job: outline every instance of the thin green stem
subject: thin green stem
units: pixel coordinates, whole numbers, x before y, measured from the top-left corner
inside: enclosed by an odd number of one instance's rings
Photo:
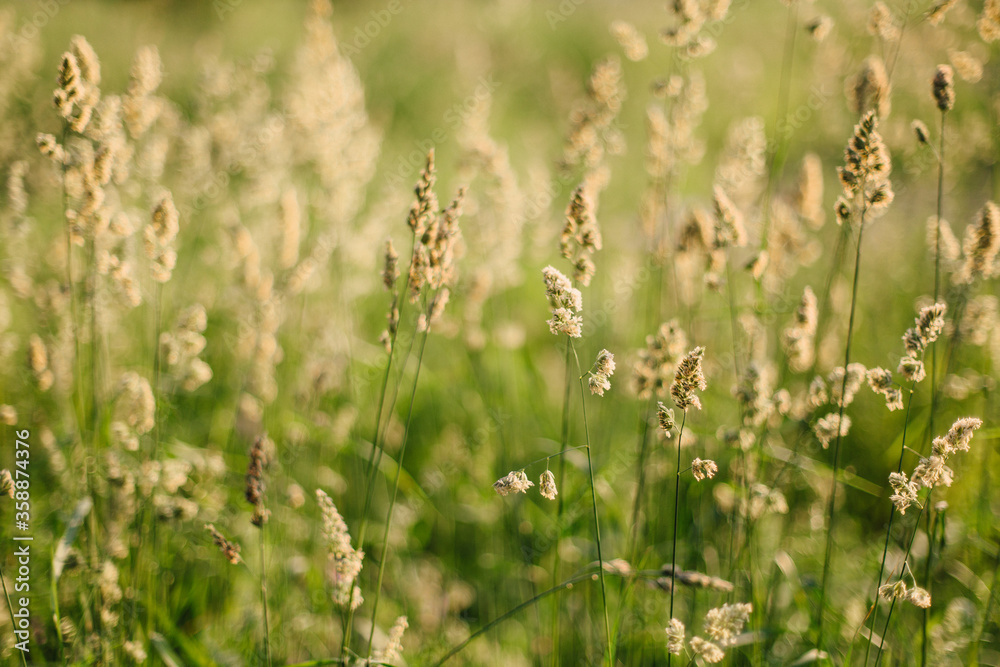
[[[0,584],[2,584],[4,594],[7,604],[8,610],[10,614],[12,628],[17,626],[12,604],[10,598],[8,589],[6,585],[6,579],[3,573],[2,566],[0,564]],[[25,655],[25,651],[18,651],[21,658],[22,667],[27,667]],[[59,621],[58,616],[56,620],[57,628]]]
[[[397,463],[397,468],[384,531],[382,547],[379,563],[375,596],[373,604],[371,625],[369,633],[367,655],[371,656],[378,609],[385,567],[392,517],[398,494],[399,484],[402,472],[406,448],[408,443],[418,381],[427,340],[429,333],[429,329],[423,333],[418,353],[417,362],[403,436]],[[427,308],[427,314],[433,311],[433,305]]]
[[[556,453],[536,459],[524,465],[521,469],[524,469],[541,462],[546,462],[553,458],[560,456],[571,451],[585,449],[590,445],[580,445],[582,446],[570,447],[562,450]]]
[[[268,607],[267,596],[266,570],[265,553],[265,527],[261,524],[260,531],[260,560],[261,598],[263,614],[263,636],[266,664],[270,667],[272,663],[269,635]]]
[[[555,593],[571,587],[577,583],[592,578],[592,573],[588,571],[577,575],[538,594],[516,606],[477,630],[462,642],[453,648],[435,664],[435,667],[440,666],[463,650],[468,644],[494,627],[526,608]]]
[[[651,391],[650,396],[644,416],[636,471],[637,485],[632,514],[631,528],[630,561],[634,567],[638,554],[638,544],[641,531],[639,523],[642,507],[645,483],[645,467],[649,438],[650,424],[656,402],[655,392]]]
[[[671,562],[669,622],[674,618],[675,580],[675,575],[678,568],[676,562],[677,528],[679,513],[679,494],[681,467],[680,461],[681,451],[681,443],[686,422],[687,410],[685,409],[683,413],[681,425],[678,433],[677,446],[677,455],[675,479],[675,490],[672,534],[672,551]],[[668,660],[667,665],[670,667],[672,659],[672,655],[669,651],[667,656]]]
[[[561,427],[560,448],[564,449],[568,446],[569,432],[569,424],[570,394],[572,379],[570,360],[572,352],[571,340],[567,335],[567,343],[565,353],[565,371],[563,405]],[[556,529],[553,570],[553,584],[558,581],[560,563],[559,544],[561,536],[565,494],[559,494],[557,504]],[[553,609],[551,635],[553,644],[552,657],[554,667],[558,665],[559,647],[559,607],[554,604]],[[557,488],[562,489],[565,475],[565,458],[561,456],[557,476]]]
[[[943,210],[943,196],[945,133],[945,125],[946,111],[942,110],[940,126],[937,201],[936,240],[934,286],[934,303],[938,302],[940,291],[940,241]],[[937,405],[937,345],[931,348],[931,402],[927,433],[928,442],[933,438],[934,426],[934,421]],[[924,608],[922,612],[921,631],[921,666],[925,667],[927,658],[928,626],[928,609]],[[930,573],[933,550],[931,543],[928,547],[928,555],[925,565],[922,586],[930,592]],[[931,514],[928,510],[927,518],[929,528]]]
[[[614,666],[614,652],[611,635],[604,567],[596,493],[596,487],[592,459],[592,450],[589,433],[589,426],[587,418],[585,393],[584,388],[583,373],[579,378],[581,393],[581,402],[587,451],[592,500],[593,515],[595,526],[595,537],[597,546],[599,570],[608,655],[608,664]],[[570,338],[570,346],[576,359],[579,370],[579,359]]]
[[[383,452],[379,444],[380,425],[395,351],[400,322],[407,298],[400,305],[397,325],[391,335],[388,358],[379,394],[371,449],[367,463],[366,472],[365,497],[357,541],[358,547],[363,548],[369,523],[369,516],[373,500],[375,481]],[[349,650],[355,609],[353,605],[349,604],[343,629],[340,657],[345,658]]]
[[[841,390],[837,429],[834,448],[826,544],[821,589],[821,596],[818,617],[818,635],[816,649],[823,651],[824,625],[824,614],[826,602],[826,594],[832,557],[835,522],[835,507],[840,448],[842,438],[844,413],[846,405],[846,389],[851,355],[852,339],[856,310],[860,270],[860,261],[866,209],[865,180],[862,176],[860,187],[861,199],[860,216],[850,311],[845,350],[844,372]]]
[[[878,610],[878,591],[881,586],[884,572],[893,521],[895,514],[895,505],[891,505],[890,516],[887,526],[882,557],[877,582],[875,589],[871,627],[873,631],[877,622]],[[905,411],[900,454],[896,472],[901,474],[903,459],[906,449],[906,439],[910,413],[914,391],[915,382],[911,382]],[[865,665],[867,666],[872,644],[873,634],[870,630],[865,656]]]

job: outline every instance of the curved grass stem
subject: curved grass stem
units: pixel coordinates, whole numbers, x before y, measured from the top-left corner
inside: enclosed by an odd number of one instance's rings
[[[579,379],[581,391],[581,401],[583,416],[591,491],[596,544],[598,553],[599,573],[602,596],[604,621],[607,646],[607,657],[609,665],[614,665],[614,654],[610,624],[602,549],[596,493],[596,489],[592,458],[592,452],[587,417],[583,375],[581,371]],[[570,346],[576,359],[578,370],[580,365],[576,351],[570,338]]]
[[[675,577],[677,569],[676,560],[677,532],[677,526],[679,514],[679,493],[681,469],[680,459],[681,449],[681,443],[686,422],[687,411],[685,408],[682,418],[677,441],[677,457],[675,479],[675,490],[672,534],[672,545],[670,585],[670,595],[669,618],[668,622],[674,618],[675,581]],[[670,667],[672,659],[672,655],[669,651],[667,657],[667,665]]]
[[[844,371],[841,389],[836,438],[834,447],[830,497],[828,513],[827,535],[818,614],[817,650],[823,651],[824,627],[824,615],[826,603],[826,594],[829,578],[834,535],[837,480],[840,449],[842,438],[844,413],[846,405],[846,389],[851,355],[853,330],[855,320],[859,280],[862,243],[865,220],[865,179],[862,177],[860,189],[862,196],[852,291],[850,311],[845,349]]]

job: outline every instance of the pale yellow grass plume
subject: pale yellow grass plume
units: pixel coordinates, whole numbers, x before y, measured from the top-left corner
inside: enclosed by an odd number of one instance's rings
[[[845,149],[845,166],[837,168],[844,195],[837,199],[835,207],[839,223],[854,222],[855,215],[860,215],[858,222],[866,216],[871,218],[884,212],[894,197],[889,177],[891,165],[889,153],[878,130],[878,118],[874,111],[868,111],[856,126],[852,137]]]
[[[560,237],[560,249],[563,257],[571,261],[574,267],[574,280],[585,286],[589,285],[595,269],[591,256],[602,247],[602,236],[596,221],[593,201],[582,186],[578,186],[573,192],[565,214],[565,224]]]
[[[927,247],[933,257],[940,247],[940,254],[943,268],[951,266],[962,256],[962,246],[947,220],[943,219],[939,222],[937,216],[932,215],[927,220]]]
[[[413,260],[410,270],[411,280],[416,270],[423,273],[420,283],[433,291],[425,312],[418,317],[417,331],[426,331],[435,321],[439,320],[450,298],[450,289],[456,278],[455,262],[458,256],[461,234],[458,223],[461,216],[466,189],[461,187],[452,203],[431,219],[428,227],[420,238],[414,240]]]
[[[667,634],[667,648],[669,653],[673,655],[680,655],[684,649],[685,635],[685,627],[683,623],[674,617],[665,629]]]
[[[871,110],[884,119],[891,111],[891,87],[883,60],[879,57],[873,55],[866,58],[857,74],[847,80],[846,85],[846,92],[849,108],[855,113],[860,116]]]
[[[648,47],[644,36],[630,23],[620,20],[616,20],[610,24],[610,32],[622,47],[627,58],[632,61],[640,61],[645,59],[648,54]]]
[[[704,460],[700,458],[695,458],[692,462],[692,473],[696,481],[701,481],[713,478],[718,471],[718,466],[713,460]]]
[[[910,478],[910,482],[915,482],[926,488],[932,488],[939,485],[950,486],[954,479],[954,471],[946,464],[950,457],[957,452],[968,452],[970,448],[970,442],[974,434],[982,425],[982,420],[972,417],[957,419],[944,437],[935,437],[932,443],[931,455],[920,459]]]
[[[955,71],[962,80],[971,83],[976,83],[981,80],[983,73],[983,62],[967,51],[949,50],[948,54]]]
[[[119,571],[112,561],[105,561],[98,572],[97,581],[101,602],[100,611],[101,621],[105,628],[112,628],[118,625],[120,618],[119,610],[123,595],[119,582]]]
[[[947,305],[942,302],[922,308],[914,321],[914,326],[907,330],[903,336],[904,349],[909,357],[919,358],[930,344],[937,340],[945,326],[944,317],[947,311]]]
[[[146,226],[144,233],[144,246],[147,257],[150,261],[150,269],[154,280],[161,283],[169,281],[178,256],[173,245],[179,230],[179,215],[170,193],[166,192],[160,198],[152,212],[150,224]]]
[[[735,121],[728,131],[725,147],[715,170],[715,181],[739,207],[749,211],[762,186],[767,164],[767,141],[764,128],[764,120],[758,116],[752,116]]]
[[[704,391],[708,386],[702,370],[702,362],[704,355],[704,347],[699,346],[690,351],[680,363],[677,368],[674,381],[670,388],[670,392],[676,406],[685,412],[691,407],[701,410],[702,406],[700,400],[694,391]]]
[[[51,388],[54,382],[54,375],[49,366],[48,352],[45,344],[37,334],[33,334],[29,337],[28,348],[28,363],[33,373],[39,390],[44,392]]]
[[[866,375],[868,384],[872,391],[885,397],[887,408],[891,411],[903,408],[903,396],[902,391],[893,381],[892,374],[889,370],[881,368],[873,368],[868,370]]]
[[[694,657],[710,664],[720,663],[725,657],[725,650],[736,643],[736,639],[741,633],[752,612],[752,605],[747,603],[734,603],[711,609],[706,615],[704,623],[704,632],[710,639],[695,636],[690,639],[689,647]],[[668,637],[668,648],[677,648],[676,654],[680,654],[683,643],[684,626],[674,618],[667,629]]]
[[[827,379],[830,389],[830,401],[839,407],[845,407],[851,404],[856,394],[866,379],[866,369],[864,365],[859,363],[850,363],[846,370],[842,367],[837,367],[827,375]]]
[[[963,241],[964,262],[954,276],[953,281],[958,284],[969,284],[978,278],[987,278],[997,274],[996,260],[1000,247],[1000,209],[993,201],[988,201],[978,213],[976,222],[967,226]]]
[[[17,410],[14,406],[7,404],[0,404],[0,423],[9,426],[16,426],[18,419],[18,414]]]
[[[931,25],[936,26],[940,24],[944,19],[948,11],[954,7],[957,4],[958,0],[941,0],[932,8],[928,14],[928,21]]]
[[[611,388],[610,379],[614,372],[616,365],[614,359],[614,355],[604,348],[598,354],[593,369],[589,374],[588,381],[589,388],[592,394],[603,396],[605,391]]]
[[[823,178],[823,166],[820,157],[815,153],[809,152],[803,158],[796,194],[794,200],[794,208],[799,217],[806,221],[812,229],[818,229],[823,225],[825,214],[823,204],[824,185]]]
[[[554,475],[550,470],[546,469],[541,475],[539,483],[540,494],[545,498],[551,500],[555,500],[555,498],[558,494]]]
[[[747,233],[745,227],[743,215],[721,186],[715,185],[713,189],[713,198],[716,223],[713,249],[720,250],[730,247],[744,247],[747,243]]]
[[[99,86],[101,78],[99,61],[94,51],[86,39],[79,35],[71,37],[70,51],[64,53],[62,57],[57,80],[57,87],[53,94],[54,103],[59,113],[67,122],[71,130],[79,134],[84,133],[100,98]]]
[[[570,114],[570,131],[563,151],[562,166],[568,169],[582,167],[588,172],[596,171],[603,163],[607,154],[617,154],[623,150],[623,135],[613,124],[622,107],[626,93],[622,80],[623,74],[619,60],[613,57],[600,61],[595,66],[587,85],[587,99],[575,105]],[[597,192],[592,189],[588,194],[596,198]]]
[[[954,80],[954,71],[949,65],[938,65],[932,84],[932,90],[938,109],[943,112],[951,110],[954,106],[955,101]]]
[[[879,588],[879,596],[885,600],[890,601],[897,600],[910,602],[916,606],[922,608],[929,608],[931,604],[931,597],[929,592],[918,586],[914,585],[910,587],[901,579],[894,583],[889,583],[884,585]]]
[[[671,320],[660,325],[655,335],[646,336],[646,347],[639,351],[637,360],[633,367],[633,384],[639,398],[646,399],[655,394],[658,398],[666,395],[667,383],[688,346],[686,334],[680,327],[677,320]]]
[[[672,7],[675,18],[675,25],[662,30],[660,36],[666,45],[678,48],[680,56],[686,59],[704,57],[716,49],[716,41],[702,30],[709,20],[720,20],[727,15],[730,2],[723,0],[716,0],[706,3],[695,0],[674,0]]]
[[[894,493],[890,496],[890,501],[894,504],[895,508],[901,515],[905,513],[906,509],[912,505],[919,507],[921,506],[918,500],[918,494],[920,487],[916,482],[911,482],[905,475],[893,472],[889,476],[889,483]]]
[[[323,518],[323,536],[327,546],[330,563],[329,576],[333,589],[333,602],[343,608],[357,609],[363,601],[360,589],[355,582],[363,567],[364,551],[351,547],[351,538],[346,524],[330,497],[322,489],[317,489],[316,494]]]
[[[673,410],[665,406],[663,402],[658,402],[658,407],[657,414],[659,427],[667,439],[672,438],[673,430],[676,426],[675,416]]]
[[[155,46],[145,46],[137,50],[133,60],[127,92],[122,99],[122,111],[124,123],[133,138],[138,138],[144,135],[160,115],[164,103],[155,94],[162,80],[162,67],[158,51]]]
[[[1000,0],[987,0],[984,4],[982,13],[977,23],[977,29],[981,38],[987,43],[991,43],[1000,39]]]
[[[534,483],[529,480],[523,470],[521,471],[512,471],[505,476],[496,481],[493,486],[494,490],[501,496],[506,496],[515,493],[526,493],[528,489],[534,486]]]
[[[810,286],[806,286],[791,325],[784,330],[782,336],[782,343],[789,362],[789,367],[795,372],[803,372],[811,367],[815,358],[815,338],[818,322],[818,301]]]
[[[14,482],[11,474],[8,469],[2,469],[0,472],[0,495],[6,495],[13,499],[15,490]]]
[[[977,346],[984,346],[989,343],[1000,323],[1000,303],[995,295],[983,294],[968,301],[959,328],[962,341]]]
[[[390,630],[386,645],[382,649],[376,650],[373,654],[373,659],[380,661],[387,662],[398,660],[401,656],[403,650],[402,639],[406,629],[409,627],[407,616],[400,616],[396,620]]]
[[[362,204],[366,186],[373,176],[381,139],[369,122],[361,79],[349,58],[341,53],[329,18],[333,10],[329,0],[313,0],[309,4],[305,21],[305,38],[296,53],[288,91],[285,101],[288,109],[289,137],[296,164],[310,165],[315,169],[322,186],[313,204],[324,216],[332,231],[354,217]],[[313,260],[321,264],[325,257],[316,255]]]
[[[748,427],[758,427],[765,424],[775,409],[772,399],[773,392],[769,369],[765,367],[759,362],[754,359],[743,369],[733,390],[733,394],[741,408],[742,416],[742,425]]]
[[[883,41],[893,41],[899,38],[900,32],[892,13],[885,3],[881,1],[876,1],[869,13],[867,28],[870,35],[879,37]]]
[[[118,385],[118,396],[116,414],[121,421],[128,425],[136,434],[141,435],[149,432],[155,424],[155,401],[149,381],[134,372],[130,371],[123,374]]]
[[[211,535],[216,546],[218,546],[222,553],[231,564],[238,564],[242,559],[240,553],[241,549],[239,545],[228,540],[217,530],[213,524],[207,523],[204,527]]]
[[[454,265],[456,246],[460,238],[458,223],[465,190],[461,188],[452,204],[442,211],[438,211],[438,201],[433,189],[436,178],[433,148],[428,153],[426,165],[415,188],[416,197],[408,215],[407,223],[414,235],[414,246],[408,274],[409,298],[411,303],[415,302],[428,290],[438,290],[451,284],[454,278]]]
[[[180,313],[172,330],[161,333],[160,342],[161,356],[169,372],[185,391],[193,391],[210,380],[213,375],[211,367],[200,358],[207,342],[203,334],[207,326],[207,314],[202,304],[194,304]]]
[[[578,314],[582,309],[582,296],[579,290],[573,287],[571,281],[564,275],[552,266],[548,266],[543,269],[546,296],[549,302],[552,319],[547,321],[551,332],[555,335],[564,333],[571,337],[580,337],[582,333],[582,317]]]
[[[467,227],[463,232],[468,248],[476,253],[474,260],[465,264],[470,272],[466,280],[469,289],[464,292],[463,325],[467,344],[473,349],[482,349],[491,335],[501,339],[503,330],[485,326],[483,320],[484,304],[490,297],[524,281],[521,258],[528,240],[525,231],[525,223],[540,216],[552,197],[548,178],[532,178],[529,187],[537,190],[527,193],[520,184],[506,145],[491,136],[490,119],[493,95],[484,88],[477,88],[476,100],[457,136],[462,151],[458,176],[461,182],[470,184],[469,209],[475,211],[477,224]],[[536,245],[545,246],[545,242],[538,240]]]
[[[838,437],[838,431],[841,438],[848,434],[851,424],[851,420],[848,416],[844,415],[842,421],[838,413],[830,413],[818,419],[814,427],[814,432],[818,440],[824,449],[828,448],[831,441]]]

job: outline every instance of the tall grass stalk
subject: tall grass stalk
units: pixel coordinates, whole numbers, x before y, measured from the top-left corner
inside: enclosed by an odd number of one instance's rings
[[[574,346],[570,337],[569,344],[577,363],[581,393],[581,402],[585,435],[591,491],[595,534],[598,556],[599,571],[603,608],[604,621],[607,647],[608,664],[612,667],[615,663],[613,644],[612,644],[605,577],[604,565],[596,493],[596,489],[592,459],[592,449],[589,432],[586,407],[586,394],[584,390],[584,375]]]
[[[934,285],[934,303],[938,302],[940,291],[940,254],[941,230],[943,210],[943,199],[945,132],[947,110],[942,109],[940,115],[937,194]],[[932,344],[930,377],[931,401],[927,432],[927,443],[932,442],[934,429],[934,417],[936,413],[938,395],[937,388],[937,345]],[[921,666],[926,666],[928,631],[928,622],[929,610],[923,608],[921,626]],[[933,551],[932,544],[929,544],[921,585],[932,594],[930,586],[930,574]],[[930,519],[931,513],[929,509],[926,518],[929,536]]]
[[[389,353],[380,389],[377,404],[371,449],[366,466],[365,480],[365,496],[357,540],[358,548],[363,548],[367,532],[374,493],[375,481],[383,453],[380,443],[380,429],[390,375],[398,337],[399,328],[408,299],[401,300],[397,325],[390,335]],[[349,650],[355,609],[349,604],[344,624],[340,655],[341,659],[346,659]],[[395,404],[399,384],[397,384],[388,408],[390,415]],[[408,357],[408,353],[401,364],[404,369]],[[394,300],[398,292],[398,288],[394,288]],[[414,237],[413,247],[417,241]],[[411,264],[413,251],[411,249]]]
[[[676,584],[675,577],[677,569],[676,558],[677,532],[677,526],[679,514],[679,492],[681,469],[680,459],[681,453],[681,444],[685,427],[687,414],[686,408],[683,412],[682,419],[678,434],[677,443],[675,482],[674,511],[673,515],[671,565],[669,619],[674,619],[674,605]],[[668,658],[667,665],[670,667],[672,659],[672,655],[669,651],[667,657]]]
[[[260,576],[261,600],[263,616],[263,639],[265,654],[266,666],[271,667],[272,661],[271,650],[269,640],[269,631],[267,586],[265,552],[265,525],[261,525],[259,538],[260,550]]]
[[[549,596],[571,587],[575,584],[592,578],[592,572],[583,572],[544,591],[521,603],[485,625],[474,632],[462,642],[453,648],[434,665],[439,667],[460,652],[474,640],[524,609],[529,607]],[[305,667],[311,663],[303,663],[299,665],[294,665],[289,667]],[[603,565],[600,569],[603,571]]]
[[[850,364],[852,340],[858,294],[862,243],[865,220],[865,213],[867,206],[865,191],[865,179],[862,175],[860,187],[861,207],[860,207],[857,243],[848,328],[845,346],[844,369],[839,404],[837,431],[834,447],[830,497],[828,513],[827,532],[822,579],[820,591],[820,604],[818,613],[817,650],[823,651],[824,627],[824,615],[835,531],[837,475],[839,467],[839,457],[842,438],[844,413],[846,405],[846,391],[848,376],[847,370]]]
[[[371,656],[378,609],[388,549],[389,535],[395,505],[397,500],[399,484],[403,468],[405,454],[408,442],[417,386],[429,332],[429,325],[421,339],[417,357],[416,366],[403,435],[397,462],[397,467],[383,534],[382,550],[380,555],[375,594],[371,617],[371,625],[369,633],[367,656]],[[438,295],[436,292],[425,312],[429,315],[433,310]]]
[[[896,511],[894,503],[890,510],[890,514],[886,530],[884,545],[874,596],[871,626],[871,630],[874,630],[878,618],[879,589],[882,583],[893,521]],[[902,435],[901,449],[896,472],[901,474],[904,455],[906,451],[906,440],[915,383],[911,383],[907,398]],[[867,666],[872,644],[873,632],[870,631],[865,656],[865,665]]]
[[[568,447],[569,429],[570,392],[572,385],[572,377],[570,361],[573,350],[571,338],[567,336],[564,364],[565,372],[562,415],[561,422],[560,449],[564,450]],[[564,494],[559,494],[557,501],[556,530],[553,569],[553,586],[557,586],[560,564],[559,544],[561,539],[562,523],[564,508]],[[560,610],[557,604],[553,604],[552,613],[552,658],[554,667],[559,664],[559,626]],[[560,457],[557,475],[557,488],[563,488],[565,473],[565,457]]]

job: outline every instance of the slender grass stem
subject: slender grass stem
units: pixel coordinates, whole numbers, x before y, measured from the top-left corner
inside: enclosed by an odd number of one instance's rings
[[[426,344],[430,329],[424,331],[420,344],[414,378],[400,450],[397,462],[397,468],[383,535],[383,541],[378,570],[375,597],[373,603],[371,626],[369,633],[367,655],[371,656],[376,623],[378,606],[380,598],[388,548],[389,535],[393,513],[398,494],[399,484],[403,468],[405,454],[409,438],[416,392]],[[433,312],[433,298],[432,303],[427,309],[427,313]]]
[[[369,516],[374,494],[374,485],[381,457],[382,450],[379,444],[379,432],[391,368],[396,345],[398,326],[391,336],[389,355],[383,376],[377,404],[375,423],[371,451],[366,465],[365,484],[365,497],[357,540],[358,548],[363,548],[369,522]],[[349,649],[355,609],[349,604],[344,623],[340,657],[344,658]],[[400,306],[400,314],[406,302]]]
[[[826,594],[832,557],[835,522],[836,494],[840,447],[842,439],[844,413],[846,405],[846,389],[851,355],[853,331],[855,319],[858,291],[862,242],[865,220],[865,179],[862,177],[860,187],[861,199],[860,216],[848,328],[845,346],[844,374],[842,383],[836,435],[834,448],[826,543],[821,588],[821,596],[818,617],[817,650],[823,651],[824,627],[824,614],[826,603]]]
[[[477,630],[462,642],[453,648],[435,664],[435,667],[440,666],[460,652],[474,640],[524,609],[551,595],[571,587],[577,583],[592,578],[592,573],[588,571],[577,575],[536,595],[506,612]]]
[[[943,193],[945,145],[945,121],[947,112],[942,109],[941,114],[939,138],[937,200],[936,238],[934,284],[934,302],[937,303],[940,295],[940,251],[941,223],[943,212]],[[934,426],[934,421],[937,405],[937,345],[931,347],[931,402],[927,433],[927,442],[933,438]],[[927,658],[928,624],[929,611],[923,608],[921,626],[921,666],[925,667]],[[930,572],[933,549],[930,544],[921,585],[930,592]],[[929,510],[927,516],[928,528],[930,524],[930,514]]]
[[[260,531],[260,561],[261,599],[263,614],[263,638],[265,653],[266,665],[270,667],[272,663],[271,651],[269,639],[269,630],[267,588],[265,552],[265,527],[261,524]]]
[[[904,570],[908,568],[909,557],[917,534],[917,528],[924,511],[930,503],[932,489],[931,489],[918,511],[912,532],[905,551],[900,568],[899,575],[901,577]],[[895,601],[894,599],[890,608],[882,634],[882,640],[877,654],[875,663],[876,667],[879,663],[884,646],[886,633],[887,633]],[[928,549],[932,548],[933,537],[928,533]]]
[[[670,595],[669,618],[668,622],[674,618],[675,581],[675,577],[677,569],[676,560],[677,528],[679,513],[679,494],[681,467],[680,461],[681,449],[681,443],[686,422],[687,410],[685,409],[683,413],[677,441],[677,456],[675,478],[675,490],[672,534],[672,545],[670,587]],[[672,654],[668,652],[667,659],[667,665],[670,667],[672,659]]]
[[[3,573],[2,564],[0,564],[0,584],[2,584],[5,598],[7,603],[7,607],[10,614],[11,626],[13,628],[17,627],[17,625],[8,589],[6,585],[6,578]],[[25,651],[18,651],[21,658],[21,663],[23,667],[27,667],[25,655]],[[56,622],[58,628],[59,619],[57,615]],[[62,644],[60,641],[60,650],[62,650]]]
[[[581,393],[581,402],[588,460],[595,534],[598,554],[599,572],[602,596],[604,619],[608,656],[608,664],[612,666],[615,664],[614,655],[610,625],[601,538],[600,531],[595,482],[592,458],[592,449],[590,439],[586,408],[586,395],[584,391],[584,381],[582,370],[579,378]],[[570,346],[576,359],[578,370],[580,366],[579,359],[570,338]]]
[[[639,537],[641,533],[640,518],[642,510],[645,481],[645,471],[650,429],[650,421],[652,420],[656,403],[655,392],[651,392],[644,415],[639,450],[637,460],[636,476],[637,482],[636,493],[633,505],[631,525],[631,542],[629,550],[630,561],[634,566],[638,555],[638,549]]]
[[[877,621],[878,613],[878,591],[882,583],[893,521],[895,514],[895,505],[892,505],[886,530],[886,534],[879,572],[875,589],[871,626],[874,630]],[[906,450],[906,439],[910,413],[914,391],[915,381],[910,385],[905,412],[900,454],[896,472],[901,474],[903,459]],[[864,664],[867,665],[872,644],[872,632],[869,632]]]
[[[572,378],[570,361],[572,352],[571,340],[567,335],[567,343],[565,353],[565,370],[563,404],[560,441],[560,449],[564,449],[568,446],[569,430],[570,391],[572,384]],[[565,494],[559,494],[557,503],[556,530],[553,569],[553,584],[558,581],[560,564],[559,545],[561,536]],[[559,647],[559,607],[553,604],[553,611],[551,631],[553,646],[552,657],[554,666],[558,665]],[[562,489],[565,475],[565,457],[560,457],[557,475],[557,488]]]

